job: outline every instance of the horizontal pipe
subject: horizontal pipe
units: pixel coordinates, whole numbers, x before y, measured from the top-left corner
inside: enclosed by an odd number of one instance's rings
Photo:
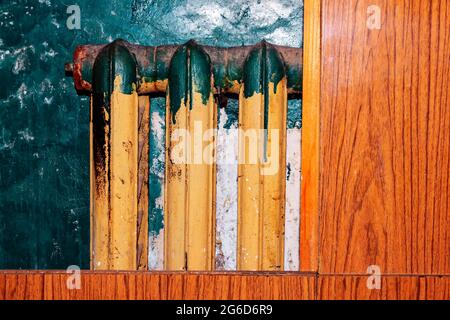
[[[158,93],[163,95],[166,91],[171,58],[180,45],[146,46],[131,44],[122,40],[116,40],[116,42],[127,48],[135,57],[137,64],[137,93],[142,94]],[[261,46],[262,42],[255,45],[224,48],[209,46],[200,46],[206,53],[210,57],[214,79],[214,93],[222,93],[239,94],[242,82],[245,59],[254,48]],[[96,57],[106,45],[80,45],[76,49],[73,56],[73,63],[67,63],[65,69],[67,73],[72,73],[76,89],[81,93],[88,93],[92,91],[93,66]],[[303,49],[269,44],[284,58],[287,83],[288,95],[297,95],[302,93],[302,63]]]

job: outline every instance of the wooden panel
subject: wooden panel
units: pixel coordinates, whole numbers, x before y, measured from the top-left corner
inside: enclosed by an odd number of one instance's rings
[[[323,300],[329,299],[362,300],[446,300],[450,299],[450,277],[436,277],[392,276],[382,277],[380,289],[368,289],[367,284],[367,276],[319,276],[318,281],[318,299]]]
[[[320,96],[321,22],[321,1],[313,0],[304,0],[304,55],[303,62],[304,66],[303,70],[302,125],[302,155],[301,164],[302,168],[301,189],[300,232],[300,271],[317,271],[318,267],[318,219],[319,197],[319,134],[320,112]]]
[[[325,273],[365,273],[369,265],[379,265],[382,273],[450,274],[450,192],[449,188],[450,144],[450,107],[449,94],[450,72],[450,2],[443,0],[367,1],[323,0],[321,115],[320,234],[320,272]],[[369,29],[367,22],[369,5],[378,5],[381,13],[381,29]]]
[[[232,273],[228,274],[184,273],[117,272],[82,272],[81,279],[81,290],[68,290],[66,284],[68,275],[63,272],[50,272],[27,271],[23,272],[0,272],[0,299],[139,299],[233,299],[285,299],[314,299],[315,277],[311,275],[278,274],[271,276],[264,274],[242,274]]]
[[[66,283],[69,275],[61,271],[1,271],[0,276],[0,300],[9,299],[54,299],[58,300],[77,299],[135,299],[139,300],[184,299],[245,299],[278,299],[289,300],[306,299],[310,300],[341,299],[413,299],[450,299],[450,276],[382,276],[380,290],[366,288],[367,276],[355,275],[342,276],[284,273],[269,274],[243,273],[207,273],[123,272],[81,272],[81,289],[68,290]]]

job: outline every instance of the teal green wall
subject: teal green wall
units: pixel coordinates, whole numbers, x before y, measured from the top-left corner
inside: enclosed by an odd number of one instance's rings
[[[302,11],[300,0],[233,0],[225,2],[218,0],[152,0],[75,0],[52,0],[12,1],[0,0],[0,259],[0,269],[66,268],[74,264],[84,268],[89,268],[89,99],[76,95],[72,79],[64,75],[64,63],[70,61],[75,45],[87,43],[105,43],[119,37],[131,42],[150,45],[183,43],[192,38],[203,44],[230,46],[255,43],[263,39],[279,44],[301,47]],[[162,212],[154,202],[161,194],[161,179],[164,166],[157,143],[160,138],[154,131],[151,135],[150,216],[150,233],[157,233],[163,223]],[[81,30],[68,30],[66,26],[66,7],[77,3],[81,10]],[[298,102],[290,102],[289,127],[302,125]],[[164,119],[163,99],[153,99],[152,110]],[[237,104],[233,101],[228,109],[230,123],[236,120]]]

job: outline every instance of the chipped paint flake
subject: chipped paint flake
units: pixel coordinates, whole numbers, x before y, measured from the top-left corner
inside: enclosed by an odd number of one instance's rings
[[[300,187],[301,165],[301,129],[295,128],[287,130],[287,141],[286,164],[286,196],[285,219],[285,254],[284,259],[285,271],[299,271],[299,227],[300,205]]]

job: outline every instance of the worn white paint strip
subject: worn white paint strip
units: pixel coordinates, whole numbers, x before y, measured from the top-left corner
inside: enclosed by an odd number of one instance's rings
[[[161,192],[155,201],[155,207],[162,215],[164,212],[164,174],[165,148],[164,144],[165,140],[165,120],[158,111],[151,112],[150,125],[150,132],[151,138],[155,143],[155,148],[157,151],[157,156],[155,156],[156,152],[150,156],[150,160],[149,173],[157,175],[161,188]],[[149,254],[148,266],[149,270],[164,270],[164,228],[161,228],[158,233],[149,233],[149,241],[148,256]],[[151,184],[148,188],[152,188]]]
[[[217,141],[217,169],[216,185],[216,270],[236,270],[237,220],[237,180],[238,138],[237,123],[233,124],[230,129],[225,129],[224,125],[227,121],[228,117],[223,108],[220,108]]]
[[[300,187],[301,165],[301,129],[297,128],[287,130],[286,178],[286,195],[285,218],[285,255],[284,259],[285,271],[299,271],[299,229],[300,207]]]
[[[155,236],[153,236],[149,237],[149,270],[164,270],[164,229],[161,229],[160,233]]]

